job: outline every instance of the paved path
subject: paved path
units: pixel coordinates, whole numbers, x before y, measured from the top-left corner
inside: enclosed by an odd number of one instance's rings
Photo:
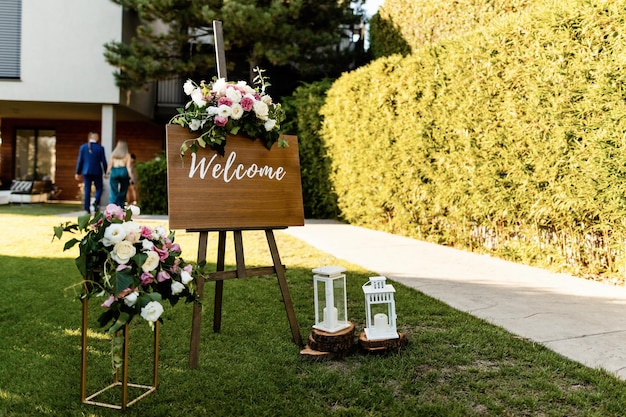
[[[626,380],[626,288],[595,282],[443,246],[327,220],[307,220],[304,227],[289,227],[284,232],[328,253],[410,287],[414,288],[455,308],[486,320],[515,334],[540,343],[554,351],[591,367],[605,369]]]

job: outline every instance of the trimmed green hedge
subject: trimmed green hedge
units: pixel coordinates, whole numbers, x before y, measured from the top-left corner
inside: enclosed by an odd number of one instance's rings
[[[504,16],[489,28],[420,48],[410,57],[391,56],[342,76],[331,88],[321,113],[324,120],[322,137],[332,159],[331,178],[342,216],[350,222],[449,245],[494,253],[506,258],[584,275],[605,275],[621,281],[625,269],[623,244],[626,239],[626,71],[626,0],[571,0],[567,2],[545,1],[523,13]]]
[[[136,166],[139,188],[138,186],[138,204],[143,214],[168,214],[167,175],[167,166],[165,154],[150,161],[137,163]]]
[[[325,101],[326,91],[331,87],[333,80],[325,79],[318,82],[300,86],[294,92],[292,96],[283,100],[287,116],[288,124],[284,127],[287,132],[297,132],[300,158],[304,211],[306,218],[336,218],[338,213],[336,202],[336,197],[329,179],[330,161],[325,148],[320,138],[321,120],[319,110]]]

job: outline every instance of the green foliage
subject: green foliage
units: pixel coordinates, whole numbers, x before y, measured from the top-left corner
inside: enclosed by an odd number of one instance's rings
[[[493,24],[495,20],[512,15],[518,15],[542,0],[464,0],[452,1],[430,0],[385,0],[384,4],[379,11],[372,19],[370,33],[370,45],[375,58],[400,53],[405,55],[428,44],[462,36],[474,31],[483,31],[483,27]]]
[[[337,218],[336,196],[333,190],[329,179],[330,161],[327,151],[319,135],[322,123],[319,111],[325,100],[327,91],[332,84],[331,80],[325,79],[318,82],[304,85],[297,88],[292,96],[284,101],[285,112],[289,114],[290,125],[285,126],[286,132],[297,132],[301,170],[301,177],[303,192],[304,212],[306,218]]]
[[[147,81],[185,75],[192,78],[207,78],[207,69],[215,68],[214,59],[214,46],[206,43],[206,37],[212,34],[212,21],[217,20],[223,22],[224,45],[229,64],[229,78],[249,80],[252,68],[259,66],[290,67],[296,79],[332,73],[337,75],[346,69],[345,52],[336,48],[343,41],[351,41],[351,32],[342,29],[360,23],[361,15],[353,12],[350,0],[326,0],[266,1],[233,0],[226,2],[219,0],[191,1],[183,0],[111,0],[131,11],[137,20],[138,28],[129,43],[111,42],[105,45],[105,57],[109,63],[120,70],[116,75],[118,85],[123,88],[140,88]],[[159,20],[168,24],[167,30],[154,31],[153,24]]]
[[[450,245],[491,252],[512,259],[583,275],[602,276],[621,282],[626,265],[623,243],[626,239],[626,151],[626,76],[623,70],[626,53],[626,0],[600,1],[578,0],[565,3],[547,1],[516,15],[504,16],[486,30],[456,37],[418,49],[410,57],[391,56],[342,76],[331,88],[321,113],[324,118],[322,137],[332,159],[332,179],[341,215],[351,222]]]
[[[147,162],[138,162],[136,166],[139,188],[139,200],[138,204],[143,214],[167,214],[168,201],[167,186],[167,165],[166,158],[164,155]]]

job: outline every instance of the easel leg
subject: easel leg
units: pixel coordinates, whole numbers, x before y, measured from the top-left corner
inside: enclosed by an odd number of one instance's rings
[[[297,322],[285,275],[285,270],[281,262],[274,236],[273,231],[270,229],[265,231],[266,236],[272,257],[284,303],[292,333],[292,337],[295,344],[299,346],[303,346],[300,331]]]
[[[223,287],[224,284],[222,280],[218,280],[216,283],[214,299],[214,319],[213,328],[214,332],[219,332],[221,328],[222,307]],[[226,231],[218,231],[218,247],[216,271],[224,271],[225,267],[225,255],[226,235]]]
[[[196,369],[198,365],[199,355],[199,350],[202,315],[202,304],[195,302],[193,308],[192,324],[189,359],[189,367],[192,369]],[[198,257],[197,258],[198,264],[206,260],[206,254],[208,239],[208,231],[202,231],[199,235]],[[204,279],[196,279],[197,293],[200,300],[203,298],[204,286]]]

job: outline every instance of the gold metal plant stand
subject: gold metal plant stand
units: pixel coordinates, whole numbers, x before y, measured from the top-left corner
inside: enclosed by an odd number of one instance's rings
[[[131,405],[155,391],[158,384],[159,323],[155,322],[154,335],[154,349],[152,385],[147,385],[128,383],[129,343],[129,327],[128,322],[123,329],[123,348],[122,352],[123,362],[121,372],[121,381],[119,371],[115,372],[113,383],[106,387],[88,396],[86,392],[87,380],[87,347],[88,317],[88,301],[86,297],[82,301],[82,324],[81,373],[81,399],[82,403],[115,409],[124,410]],[[121,400],[120,404],[113,404],[93,400],[99,395],[110,389],[116,387],[121,387]],[[129,401],[128,394],[128,387],[139,388],[145,390],[142,394]]]

